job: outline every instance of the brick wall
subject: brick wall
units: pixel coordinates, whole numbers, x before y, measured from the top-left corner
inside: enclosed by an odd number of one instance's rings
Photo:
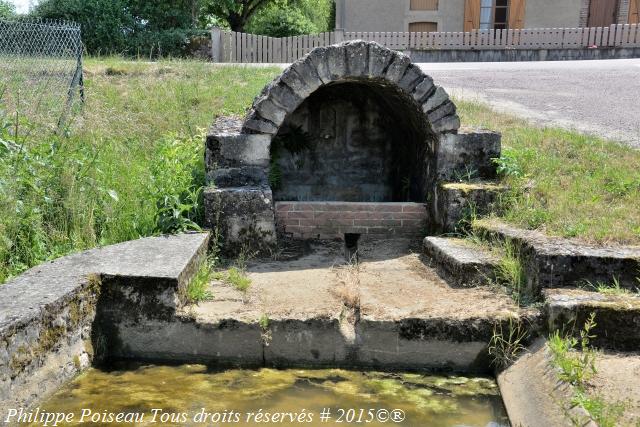
[[[345,233],[355,233],[385,236],[394,235],[422,235],[427,219],[427,211],[424,204],[416,203],[366,203],[344,202],[276,202],[276,224],[278,231],[286,233],[295,238],[317,238],[326,239],[343,238]]]

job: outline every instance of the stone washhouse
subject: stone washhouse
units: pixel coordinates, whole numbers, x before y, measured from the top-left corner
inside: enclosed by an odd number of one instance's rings
[[[276,245],[278,238],[311,239],[342,239],[362,236],[417,235],[454,231],[459,223],[473,211],[479,215],[489,209],[501,189],[487,181],[496,177],[492,159],[500,156],[500,134],[488,131],[461,129],[456,107],[446,92],[406,56],[375,43],[352,41],[337,45],[317,48],[291,66],[263,89],[245,118],[219,117],[213,125],[206,142],[206,159],[208,187],[205,191],[206,224],[220,231],[226,248],[233,250],[246,245],[254,250]]]

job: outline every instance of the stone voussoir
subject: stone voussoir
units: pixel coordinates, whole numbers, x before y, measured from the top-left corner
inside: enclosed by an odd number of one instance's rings
[[[470,286],[490,285],[495,282],[495,271],[499,263],[499,257],[488,249],[470,242],[464,239],[436,237],[428,236],[423,240],[423,247],[427,256],[431,259],[438,272],[454,285],[463,287]]]
[[[369,70],[368,72],[369,60],[368,62],[369,48],[368,43],[361,40],[356,40],[354,41],[350,41],[344,44],[346,52],[346,59],[348,75],[355,78],[368,76]]]

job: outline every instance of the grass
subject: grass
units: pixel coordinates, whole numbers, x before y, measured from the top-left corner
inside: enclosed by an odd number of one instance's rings
[[[531,125],[527,121],[503,114],[497,113],[478,103],[456,100],[463,125],[480,126],[502,132],[503,154],[498,164],[503,181],[513,189],[505,199],[503,217],[509,222],[532,229],[541,229],[550,234],[566,237],[574,237],[598,243],[640,244],[640,151],[599,138],[556,128],[541,128]]]
[[[560,379],[572,385],[573,387],[572,405],[579,405],[589,412],[590,416],[601,427],[613,427],[618,425],[618,421],[624,414],[626,405],[620,402],[614,403],[607,402],[600,396],[591,394],[587,386],[590,379],[597,373],[596,366],[597,351],[590,346],[590,341],[596,337],[590,334],[595,325],[595,313],[592,313],[581,330],[578,338],[571,335],[563,335],[557,330],[550,335],[547,345],[551,352],[553,365],[558,369]],[[575,425],[584,425],[585,420],[577,419],[573,421]]]
[[[193,279],[190,282],[187,287],[187,302],[193,304],[213,299],[213,295],[209,289],[209,284],[213,274],[213,263],[207,258],[201,265]]]
[[[219,271],[213,274],[213,278],[215,279],[231,285],[238,290],[244,293],[248,291],[252,283],[250,278],[246,276],[246,274],[243,269],[234,266],[225,271]]]
[[[612,295],[616,296],[625,295],[631,295],[635,293],[632,290],[621,287],[619,280],[615,276],[611,283],[597,282],[594,284],[589,281],[585,282],[585,287],[590,290],[592,290],[605,295]],[[636,288],[635,294],[640,293],[640,288]]]
[[[265,84],[280,72],[277,68],[220,67],[196,61],[167,60],[153,63],[128,61],[117,58],[89,59],[85,61],[86,102],[83,108],[75,108],[67,129],[54,134],[47,112],[15,111],[10,104],[8,95],[0,98],[0,283],[41,262],[84,249],[166,232],[197,229],[202,220],[201,188],[204,182],[203,147],[204,131],[217,115],[242,115]],[[556,129],[539,129],[522,120],[496,113],[481,105],[457,101],[464,124],[495,129],[503,133],[504,154],[498,163],[503,179],[514,190],[506,197],[504,218],[513,223],[559,235],[601,242],[640,243],[640,152],[596,138]],[[470,171],[461,180],[474,175]]]
[[[61,133],[53,132],[47,111],[23,113],[12,108],[9,96],[0,97],[0,283],[41,262],[84,249],[161,233],[197,229],[202,220],[201,188],[204,182],[203,147],[204,131],[217,115],[229,114],[242,115],[260,89],[277,74],[278,70],[269,68],[215,67],[198,61],[164,61],[153,63],[126,61],[116,58],[90,59],[85,60],[85,83],[86,103],[83,108],[76,108],[67,129]]]
[[[529,337],[527,329],[521,320],[517,318],[510,317],[505,331],[502,322],[499,322],[494,325],[493,332],[488,348],[488,352],[492,359],[492,363],[499,369],[507,367],[516,361],[519,355],[526,349],[525,342]]]

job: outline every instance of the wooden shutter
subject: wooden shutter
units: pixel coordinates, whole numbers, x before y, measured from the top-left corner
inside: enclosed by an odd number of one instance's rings
[[[464,23],[464,31],[466,32],[474,30],[479,28],[480,24],[480,0],[465,0]]]
[[[640,22],[640,0],[630,0],[629,11],[629,16],[628,23],[631,24],[639,24]]]
[[[588,23],[588,27],[607,27],[617,22],[617,0],[591,0],[590,3]]]
[[[509,3],[509,18],[508,29],[520,29],[524,28],[525,22],[525,18],[526,0],[511,0]]]

